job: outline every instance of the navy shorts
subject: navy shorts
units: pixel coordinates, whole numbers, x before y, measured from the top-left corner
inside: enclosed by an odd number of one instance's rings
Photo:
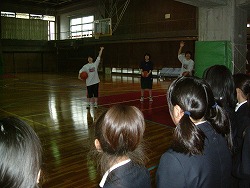
[[[87,86],[87,98],[92,98],[93,97],[97,98],[99,94],[99,83],[93,85]]]
[[[141,81],[141,89],[152,89],[153,82],[153,78],[143,78],[142,76]]]

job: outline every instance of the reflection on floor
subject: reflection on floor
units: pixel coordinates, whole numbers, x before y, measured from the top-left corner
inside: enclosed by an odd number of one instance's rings
[[[98,169],[97,171],[94,159],[90,158],[88,154],[93,145],[93,128],[92,124],[99,115],[111,105],[120,103],[137,106],[144,114],[146,121],[145,139],[148,144],[148,155],[149,161],[147,165],[152,177],[152,187],[154,187],[154,175],[159,159],[162,154],[169,146],[171,142],[172,128],[173,124],[169,115],[166,100],[166,91],[169,85],[170,81],[161,81],[155,78],[153,84],[153,103],[149,102],[147,98],[142,104],[139,100],[140,96],[140,79],[138,76],[122,75],[100,75],[101,81],[99,89],[100,91],[99,108],[86,110],[86,88],[85,83],[77,79],[77,73],[59,74],[45,74],[35,73],[33,74],[16,74],[12,76],[0,78],[0,109],[1,117],[13,115],[25,120],[28,124],[32,126],[39,136],[43,146],[43,175],[44,179],[43,188],[58,188],[73,187],[75,188],[96,187],[100,179]]]

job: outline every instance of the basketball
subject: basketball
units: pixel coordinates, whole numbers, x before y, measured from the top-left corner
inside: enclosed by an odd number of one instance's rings
[[[80,77],[83,81],[84,80],[88,78],[88,76],[87,72],[81,72]]]
[[[148,72],[147,71],[143,71],[142,76],[143,77],[147,77]]]

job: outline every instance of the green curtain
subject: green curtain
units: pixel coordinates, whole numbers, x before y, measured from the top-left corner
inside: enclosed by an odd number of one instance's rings
[[[11,39],[30,40],[48,40],[48,21],[32,19],[21,19],[17,18],[1,17],[1,23],[2,39]]]

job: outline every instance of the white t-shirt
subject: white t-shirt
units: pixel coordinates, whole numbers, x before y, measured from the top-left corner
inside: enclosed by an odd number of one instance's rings
[[[100,57],[98,56],[95,62],[86,64],[80,69],[79,74],[82,72],[87,72],[88,74],[88,78],[86,80],[86,85],[88,86],[96,84],[100,82],[99,76],[98,73],[98,68],[100,61]]]
[[[190,72],[190,75],[192,75],[192,71],[194,67],[194,61],[191,59],[187,60],[185,57],[185,54],[179,54],[178,57],[179,60],[182,64],[180,76],[182,76],[182,73],[186,71]]]

